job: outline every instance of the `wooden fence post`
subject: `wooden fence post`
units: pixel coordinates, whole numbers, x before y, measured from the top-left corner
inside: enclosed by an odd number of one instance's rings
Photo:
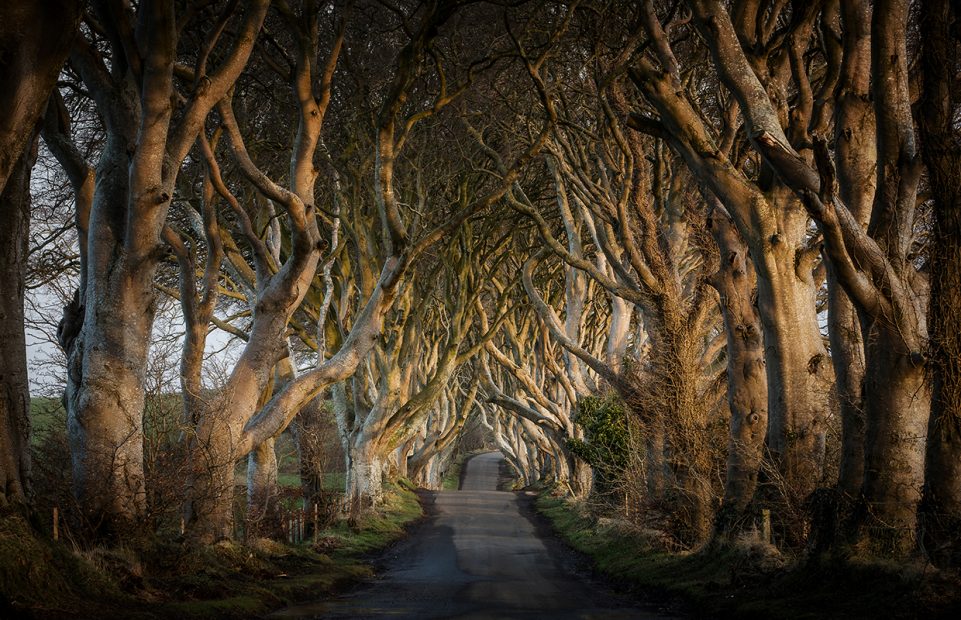
[[[771,513],[769,509],[762,509],[761,540],[766,544],[770,544],[772,539],[771,534]]]

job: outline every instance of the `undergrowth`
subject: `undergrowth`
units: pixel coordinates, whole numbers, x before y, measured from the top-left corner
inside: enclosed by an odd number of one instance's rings
[[[257,617],[290,603],[325,597],[371,575],[370,556],[404,536],[406,526],[423,514],[418,500],[408,486],[391,486],[385,494],[385,503],[364,517],[354,529],[341,522],[318,533],[317,540],[293,545],[258,538],[242,544],[228,540],[202,548],[189,548],[178,542],[155,540],[138,553],[128,549],[96,549],[79,551],[62,542],[54,542],[39,536],[23,518],[13,515],[0,518],[0,618],[64,618],[91,617],[227,619]]]
[[[633,590],[678,601],[697,615],[715,617],[808,619],[819,618],[961,618],[961,581],[956,573],[938,571],[920,564],[894,564],[848,557],[786,559],[772,546],[748,541],[710,545],[696,552],[673,553],[662,550],[656,535],[622,522],[595,516],[584,506],[544,491],[537,499],[537,510],[548,518],[556,532],[573,548],[591,558],[599,572]]]

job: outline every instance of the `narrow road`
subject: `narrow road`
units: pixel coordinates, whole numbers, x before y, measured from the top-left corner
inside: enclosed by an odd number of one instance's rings
[[[515,493],[496,491],[501,453],[487,453],[468,460],[461,490],[436,492],[430,518],[392,551],[384,572],[374,582],[339,598],[285,609],[272,617],[297,618],[388,618],[397,619],[470,618],[635,619],[668,617],[638,608],[608,588],[565,567],[558,551],[559,542],[541,539],[534,524],[524,515]]]

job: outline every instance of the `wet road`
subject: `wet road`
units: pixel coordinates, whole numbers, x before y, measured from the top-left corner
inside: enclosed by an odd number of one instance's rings
[[[636,604],[613,593],[606,587],[570,570],[557,551],[557,542],[540,539],[536,526],[524,515],[515,493],[496,491],[502,455],[490,452],[468,460],[460,491],[436,492],[430,518],[391,552],[384,572],[373,582],[339,598],[288,608],[271,616],[281,618],[388,618],[395,619],[474,618],[632,619],[669,617],[631,606]]]

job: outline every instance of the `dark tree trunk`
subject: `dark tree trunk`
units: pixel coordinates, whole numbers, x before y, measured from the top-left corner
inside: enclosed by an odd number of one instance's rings
[[[29,398],[23,317],[25,274],[28,245],[30,174],[35,156],[36,135],[48,99],[71,46],[81,11],[81,3],[74,0],[8,0],[0,4],[0,147],[0,275],[5,290],[0,297],[0,456],[0,506],[10,503],[24,504],[29,474]]]
[[[30,467],[29,441],[30,429],[30,409],[24,327],[24,306],[25,274],[28,249],[30,210],[30,179],[36,144],[35,140],[29,151],[21,156],[11,170],[6,186],[0,195],[0,280],[3,284],[3,291],[0,295],[0,509],[9,505],[26,506]]]
[[[329,435],[335,433],[327,419],[328,414],[323,397],[317,397],[301,409],[291,426],[295,438],[299,460],[301,481],[305,505],[311,505],[323,490],[324,476],[328,468],[326,453],[329,440],[337,440]]]
[[[840,19],[844,34],[839,86],[835,96],[836,115],[834,135],[836,143],[835,153],[840,197],[862,228],[867,229],[875,193],[875,167],[877,163],[874,114],[870,99],[870,83],[871,69],[870,4],[865,0],[842,2]],[[839,476],[837,486],[842,501],[846,503],[857,497],[863,482],[864,470],[864,429],[863,382],[865,369],[864,348],[860,322],[856,308],[843,289],[835,264],[825,256],[828,282],[828,327],[842,426],[842,440]]]
[[[5,0],[0,6],[0,102],[0,192],[3,188],[35,134],[60,70],[69,52],[81,13],[82,3],[75,0]]]
[[[925,466],[925,480],[921,510],[921,540],[932,561],[940,565],[961,565],[961,186],[961,138],[954,122],[961,97],[953,87],[960,43],[950,30],[960,16],[950,0],[927,0],[922,7],[922,66],[924,77],[924,90],[918,124],[921,138],[921,152],[928,170],[930,190],[935,203],[934,232],[931,245],[931,296],[929,311],[931,365],[933,377],[933,397],[928,429]]]

